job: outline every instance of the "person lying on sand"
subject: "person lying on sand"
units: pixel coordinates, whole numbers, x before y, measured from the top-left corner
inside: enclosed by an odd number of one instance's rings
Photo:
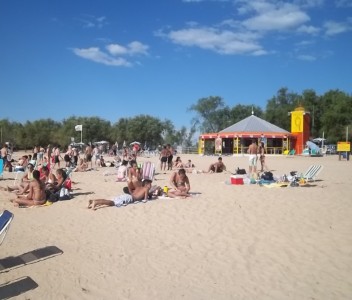
[[[226,167],[222,161],[222,157],[219,157],[217,162],[210,165],[208,171],[208,173],[220,173],[224,171],[226,171]]]
[[[142,182],[142,186],[139,187],[139,186],[135,188],[132,194],[123,194],[116,197],[112,200],[103,199],[99,199],[89,200],[88,209],[96,210],[96,209],[105,207],[114,206],[118,207],[123,206],[125,206],[132,203],[136,201],[140,201],[145,202],[148,200],[148,196],[152,181],[150,180],[145,180]]]
[[[170,184],[172,188],[168,192],[168,197],[174,198],[177,197],[181,197],[183,198],[190,197],[189,190],[190,192],[190,184],[189,179],[186,173],[185,169],[182,168],[172,174],[170,178]]]
[[[30,206],[41,205],[45,203],[46,201],[45,187],[45,183],[40,180],[40,173],[38,170],[34,170],[33,173],[33,180],[30,182],[29,187],[29,191],[28,195],[24,196],[25,195],[19,195],[18,198],[13,201],[15,206]]]

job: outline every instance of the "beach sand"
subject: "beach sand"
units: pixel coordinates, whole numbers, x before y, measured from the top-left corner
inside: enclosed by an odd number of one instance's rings
[[[0,210],[8,209],[15,214],[9,233],[1,246],[0,267],[0,297],[18,295],[15,299],[196,299],[262,299],[286,299],[311,300],[352,299],[352,175],[351,161],[338,161],[338,156],[314,157],[295,157],[267,156],[267,165],[277,177],[295,170],[304,173],[312,163],[324,166],[317,180],[308,187],[268,188],[257,185],[229,185],[231,173],[211,174],[189,174],[191,189],[196,195],[188,199],[164,199],[129,205],[121,208],[111,207],[94,211],[87,209],[88,200],[96,198],[111,198],[122,193],[125,184],[115,182],[116,176],[103,174],[114,172],[115,168],[101,168],[97,171],[73,174],[73,199],[56,203],[50,206],[31,208],[16,208],[8,201],[15,195],[0,190]],[[197,169],[206,170],[218,157],[180,154],[184,162],[191,158]],[[227,169],[234,172],[237,167],[248,169],[248,156],[222,157]],[[167,186],[171,171],[161,172],[158,166],[154,184]],[[0,186],[13,185],[14,174],[5,172]],[[26,254],[31,257],[28,264],[14,266],[17,257]],[[36,249],[55,249],[53,256],[46,253],[33,257]],[[158,162],[158,157],[140,158],[139,162],[147,161]]]

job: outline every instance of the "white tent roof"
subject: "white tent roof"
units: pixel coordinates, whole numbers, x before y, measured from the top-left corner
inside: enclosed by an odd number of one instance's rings
[[[243,132],[267,132],[278,133],[289,134],[291,133],[287,131],[258,117],[254,115],[252,115],[248,117],[222,130],[218,133]]]

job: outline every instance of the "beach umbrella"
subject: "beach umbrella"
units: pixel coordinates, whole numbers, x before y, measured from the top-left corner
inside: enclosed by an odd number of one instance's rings
[[[110,142],[106,141],[98,141],[100,142],[96,142],[95,144],[100,144],[98,145],[103,144],[107,144]]]
[[[123,146],[124,147],[126,147],[126,141],[124,139]]]
[[[316,138],[312,140],[313,142],[317,143],[321,143],[326,141],[326,139],[324,138],[319,138],[321,137],[317,138]]]

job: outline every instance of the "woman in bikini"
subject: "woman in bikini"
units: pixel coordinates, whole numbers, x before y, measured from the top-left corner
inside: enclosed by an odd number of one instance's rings
[[[134,190],[138,187],[141,187],[142,185],[141,175],[142,175],[136,161],[132,161],[131,164],[133,166],[128,169],[128,189],[130,194],[132,194]]]
[[[14,200],[14,205],[17,206],[30,206],[41,205],[45,203],[46,202],[45,185],[40,179],[40,173],[38,170],[34,170],[33,173],[33,180],[30,182],[29,187],[29,191],[28,195],[20,195],[19,194],[18,199]]]
[[[185,197],[190,197],[189,190],[190,192],[190,184],[189,179],[186,173],[185,169],[182,168],[172,174],[170,178],[170,184],[172,188],[168,193],[168,196],[172,198],[178,197],[187,198]]]

